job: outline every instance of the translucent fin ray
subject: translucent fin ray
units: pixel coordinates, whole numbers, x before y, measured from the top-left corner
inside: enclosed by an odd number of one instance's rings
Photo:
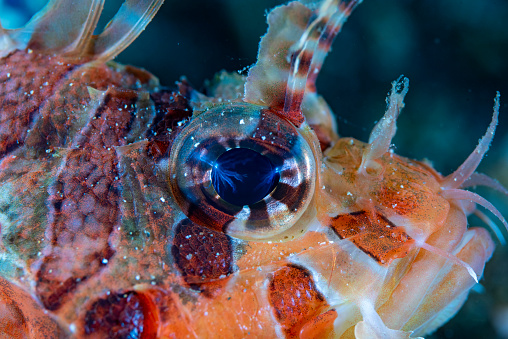
[[[99,61],[107,61],[112,59],[125,49],[147,26],[162,4],[164,0],[126,0],[117,13],[104,30],[99,36],[93,38],[93,33],[96,27],[106,0],[82,0],[78,1],[66,0],[50,0],[46,6],[40,11],[22,28],[11,30],[7,30],[0,27],[0,57],[6,55],[16,49],[28,48],[42,52],[75,57],[86,56]]]
[[[391,329],[386,326],[374,307],[373,303],[369,300],[361,299],[357,303],[361,313],[363,320],[358,322],[355,326],[354,329],[355,338],[362,339],[369,339],[373,338],[380,339],[411,339],[412,332],[408,332],[400,330],[395,330]],[[417,339],[422,339],[424,338],[418,337]]]
[[[485,224],[489,226],[495,235],[498,239],[501,245],[505,246],[506,245],[506,241],[500,229],[497,224],[494,223],[489,217],[479,210],[475,210],[474,213],[478,218],[482,220]]]
[[[497,217],[503,224],[508,231],[508,224],[506,220],[496,208],[494,205],[484,198],[477,194],[469,191],[458,189],[446,189],[441,192],[441,194],[445,199],[464,200],[468,200],[480,205],[487,209]]]
[[[400,113],[404,106],[404,98],[409,88],[409,82],[408,78],[402,76],[392,83],[392,88],[389,96],[387,99],[387,110],[384,116],[374,127],[369,137],[369,143],[363,155],[361,164],[359,168],[359,173],[366,173],[367,167],[370,167],[372,161],[379,158],[389,150],[391,142],[396,132],[396,121]]]
[[[307,91],[315,91],[315,83],[320,70],[335,38],[352,12],[363,0],[353,0],[348,3],[340,1],[325,1],[320,10],[320,15],[326,24],[319,36],[319,40],[312,62],[306,83],[307,87]]]
[[[477,186],[483,186],[487,187],[492,188],[508,196],[508,190],[498,181],[484,174],[480,173],[472,173],[471,176],[459,187],[461,188]]]
[[[284,104],[286,91],[286,87],[289,75],[290,63],[287,59],[290,47],[301,37],[312,15],[312,11],[301,3],[297,2],[292,2],[287,5],[274,8],[269,14],[267,18],[268,24],[268,32],[261,38],[256,64],[250,68],[245,86],[245,90],[244,101],[255,104],[266,106],[278,111],[282,111]],[[300,125],[305,120],[302,114],[298,114],[292,120],[293,124]]]
[[[157,13],[164,0],[126,0],[117,13],[104,30],[95,40],[92,49],[92,53],[97,60],[105,61],[113,59],[115,57],[133,42],[146,27],[156,13]]]
[[[9,33],[9,30],[4,29],[0,21],[0,58],[5,56],[15,49],[17,44],[11,37]]]
[[[475,149],[464,162],[456,171],[444,178],[441,186],[443,189],[456,188],[460,187],[472,174],[477,168],[483,157],[488,150],[492,141],[498,121],[500,102],[500,94],[498,91],[495,98],[494,110],[491,122],[484,136],[480,139],[479,143]]]
[[[35,14],[25,27],[17,30],[16,40],[26,43],[27,47],[32,49],[53,52],[75,54],[80,54],[88,43],[102,11],[105,0],[82,0],[78,1],[58,0],[51,0],[42,10]]]
[[[467,263],[461,260],[454,255],[447,252],[437,247],[428,244],[423,242],[417,244],[424,249],[428,251],[436,254],[451,261],[454,264],[464,267],[468,272],[470,276],[474,279],[477,284],[478,282],[478,277],[477,275],[471,266]]]

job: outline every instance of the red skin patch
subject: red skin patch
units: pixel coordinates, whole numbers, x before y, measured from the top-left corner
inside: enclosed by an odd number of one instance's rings
[[[10,290],[7,282],[0,278],[0,337],[15,338],[23,338],[28,332],[28,327],[27,320],[19,306],[15,302],[11,300],[11,297],[14,293]]]
[[[0,130],[0,156],[13,149],[23,145],[27,132],[39,112],[41,106],[60,84],[60,80],[70,73],[76,65],[70,62],[61,63],[61,58],[42,55],[34,53],[29,54],[21,51],[17,51],[2,59],[0,66],[0,105],[1,109]],[[42,63],[46,67],[39,67]]]
[[[72,113],[90,102],[87,87],[105,91],[109,87],[139,88],[139,84],[147,81],[148,73],[128,66],[122,71],[114,69],[105,65],[97,65],[93,67],[83,66],[87,59],[68,59],[57,56],[51,56],[23,51],[16,51],[1,60],[0,67],[0,120],[0,157],[25,144],[30,151],[40,156],[45,155],[46,150],[58,147],[65,147],[76,116]],[[33,131],[29,136],[28,130]]]
[[[155,160],[167,155],[169,149],[173,141],[185,125],[179,123],[185,119],[189,120],[192,115],[192,109],[189,104],[187,98],[179,92],[160,92],[151,94],[151,98],[155,105],[157,112],[157,117],[153,123],[154,127],[150,134],[149,141],[147,147],[149,155],[153,156]],[[188,84],[184,83],[180,86],[180,90],[189,91]]]
[[[380,263],[384,265],[389,265],[394,259],[398,258],[405,257],[414,245],[414,240],[400,227],[396,226],[378,212],[371,213],[363,211],[352,213],[339,215],[330,219],[330,225],[332,228],[341,239],[347,239],[353,242],[359,248]]]
[[[124,136],[128,134],[130,118],[134,112],[135,92],[127,90],[106,94],[103,105],[99,107],[94,118],[90,120],[81,137],[78,148],[69,151],[66,162],[55,185],[49,189],[51,193],[50,199],[51,205],[50,212],[52,244],[51,254],[45,257],[38,273],[36,290],[43,304],[50,310],[57,310],[66,299],[67,294],[71,293],[81,283],[100,270],[114,254],[108,243],[109,236],[114,226],[118,221],[119,199],[118,186],[117,160],[114,147],[125,143]],[[69,257],[68,247],[75,249],[72,253],[73,257]]]
[[[158,322],[157,313],[152,302],[147,297],[140,293],[130,291],[130,292],[111,294],[94,302],[86,313],[84,323],[84,329],[85,335],[95,338],[156,338],[158,326]]]
[[[200,284],[217,281],[233,272],[233,259],[230,238],[226,235],[198,225],[187,219],[184,219],[177,228],[173,242],[172,253],[177,266],[181,273],[185,281],[189,284]]]
[[[323,309],[328,306],[326,300],[316,288],[311,275],[307,270],[293,265],[288,265],[277,270],[273,275],[269,288],[269,298],[274,310],[276,317],[288,338],[296,338],[304,324],[312,318],[320,314]]]

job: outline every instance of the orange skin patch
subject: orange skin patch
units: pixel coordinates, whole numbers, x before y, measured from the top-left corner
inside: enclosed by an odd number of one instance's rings
[[[31,295],[17,286],[0,277],[0,338],[25,338],[28,336],[32,338],[59,338],[64,336],[64,332],[53,319],[47,316],[47,311],[42,308],[40,304],[34,301]]]
[[[405,257],[414,245],[414,240],[406,234],[402,228],[396,226],[379,213],[373,215],[365,211],[340,215],[331,219],[330,225],[341,239],[348,239],[363,251],[368,254],[381,264],[388,265],[396,258]]]
[[[254,269],[279,263],[283,261],[291,255],[296,253],[300,253],[317,244],[324,244],[328,242],[328,238],[324,233],[316,232],[308,232],[300,237],[292,241],[276,243],[256,242],[251,242],[246,246],[245,251],[235,262],[239,269],[242,270]]]
[[[394,259],[404,257],[413,247],[415,242],[410,235],[414,234],[425,238],[443,226],[449,210],[449,202],[439,195],[440,189],[439,181],[443,179],[437,172],[428,170],[425,165],[387,152],[364,174],[358,172],[366,144],[350,138],[341,138],[334,147],[326,152],[326,163],[333,171],[325,172],[322,178],[325,189],[321,192],[324,196],[317,208],[324,210],[317,215],[322,223],[331,227],[341,239],[348,239],[381,264],[389,265]],[[333,217],[334,209],[337,214]],[[339,170],[341,175],[337,176]]]
[[[319,315],[312,319],[303,326],[299,334],[301,339],[308,339],[317,338],[324,339],[331,338],[335,338],[333,328],[334,322],[338,315],[335,309],[332,309],[328,311]]]

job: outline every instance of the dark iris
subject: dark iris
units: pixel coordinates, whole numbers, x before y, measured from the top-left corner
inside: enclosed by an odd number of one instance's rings
[[[276,168],[273,164],[267,157],[247,148],[234,148],[222,154],[216,161],[211,174],[213,186],[221,198],[230,203],[238,206],[251,205],[265,198],[275,187],[279,181],[280,176]]]

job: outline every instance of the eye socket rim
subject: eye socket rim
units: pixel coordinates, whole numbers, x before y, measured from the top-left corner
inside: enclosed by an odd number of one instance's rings
[[[305,213],[314,197],[316,172],[316,160],[311,146],[294,125],[259,106],[245,103],[220,105],[197,116],[185,127],[175,139],[171,148],[168,169],[168,183],[176,202],[187,217],[197,224],[225,233],[233,237],[248,240],[270,240],[280,237],[294,226]],[[214,161],[223,154],[234,148],[247,148],[267,157],[276,167],[280,168],[280,179],[274,189],[262,199],[252,205],[238,206],[229,203],[216,192],[211,180],[211,173]],[[282,130],[285,134],[278,141],[286,144],[280,145],[261,136],[255,137],[259,129],[257,125],[278,134]],[[204,147],[213,145],[214,155],[208,158],[209,149]],[[188,148],[192,142],[197,151]],[[232,131],[232,136],[227,136],[228,131]],[[248,124],[237,123],[242,120]],[[287,206],[287,200],[293,204]]]

